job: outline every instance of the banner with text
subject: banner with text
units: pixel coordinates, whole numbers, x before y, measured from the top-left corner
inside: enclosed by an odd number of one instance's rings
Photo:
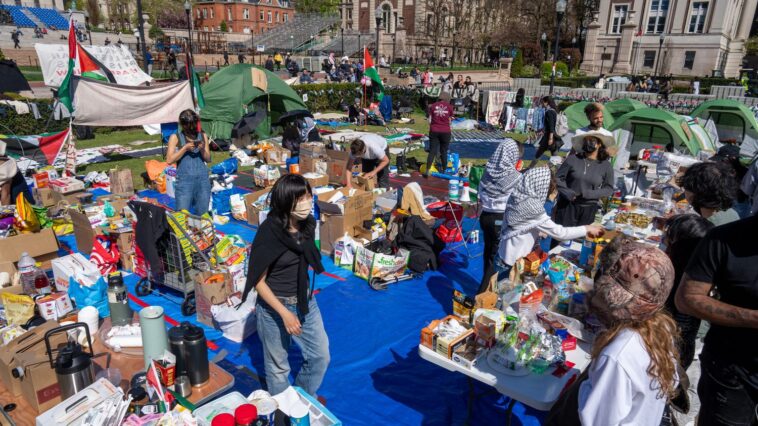
[[[81,46],[112,72],[118,84],[129,86],[137,86],[153,80],[143,71],[126,46],[110,45],[108,46]],[[40,62],[45,84],[50,87],[59,87],[68,70],[68,46],[64,44],[42,44],[36,43],[35,48]],[[81,75],[77,67],[74,71],[74,75]]]

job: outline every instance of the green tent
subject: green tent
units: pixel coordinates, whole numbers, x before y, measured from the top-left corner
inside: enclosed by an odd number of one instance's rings
[[[214,74],[208,82],[202,86],[202,90],[206,105],[202,110],[200,114],[204,130],[212,137],[218,139],[230,139],[233,126],[247,113],[260,108],[268,109],[268,118],[261,123],[255,130],[260,139],[270,137],[270,126],[284,113],[296,110],[304,110],[308,109],[298,94],[279,77],[261,67],[242,63],[226,67]],[[263,70],[267,79],[267,88],[265,92],[252,84],[252,68]]]
[[[738,143],[742,143],[745,138],[750,132],[754,137],[758,129],[758,123],[753,113],[749,108],[739,101],[727,99],[717,99],[704,102],[692,111],[691,116],[707,120],[712,120],[716,127],[720,141],[733,139]]]
[[[656,146],[671,148],[686,148],[691,155],[696,155],[701,149],[701,144],[691,130],[685,118],[666,110],[654,108],[644,108],[627,113],[615,120],[609,130],[614,131],[620,129],[631,132],[632,140],[628,149],[632,155],[636,155],[641,149]]]
[[[569,130],[572,131],[588,126],[590,124],[584,112],[584,108],[591,102],[584,101],[580,101],[566,108],[564,112],[568,120]],[[604,128],[608,128],[613,124],[614,118],[609,114],[604,114],[603,125]]]
[[[637,100],[628,98],[624,98],[611,101],[605,104],[604,105],[606,113],[614,119],[617,119],[627,113],[638,110],[648,108],[646,104]]]

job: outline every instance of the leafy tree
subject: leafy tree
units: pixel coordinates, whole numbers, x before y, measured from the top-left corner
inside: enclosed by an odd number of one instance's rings
[[[753,36],[749,38],[748,38],[745,43],[745,51],[746,55],[758,55],[758,36]]]
[[[341,2],[338,0],[297,0],[295,4],[296,10],[301,13],[315,13],[328,14],[337,13],[339,6]]]
[[[228,32],[228,27],[226,22],[224,21],[226,20],[222,20],[220,23],[219,27],[221,32]]]
[[[150,28],[149,33],[149,37],[154,40],[161,38],[165,35],[161,28],[159,26],[155,25]]]
[[[516,54],[511,65],[511,76],[516,77],[521,75],[522,70],[524,66],[523,53],[521,49],[519,49]]]

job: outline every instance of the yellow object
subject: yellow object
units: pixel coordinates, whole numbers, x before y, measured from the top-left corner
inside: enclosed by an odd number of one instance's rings
[[[420,172],[423,174],[425,174],[427,169],[427,165],[426,164],[422,164],[420,168]],[[430,170],[430,173],[438,173],[438,172],[437,168],[433,165]]]
[[[16,196],[16,207],[14,227],[21,233],[35,233],[40,231],[40,222],[30,203],[27,201],[22,192]]]

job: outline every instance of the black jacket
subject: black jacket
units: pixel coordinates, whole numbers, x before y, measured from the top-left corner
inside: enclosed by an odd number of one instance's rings
[[[166,211],[161,207],[149,203],[137,201],[130,201],[128,204],[137,217],[137,222],[135,226],[135,241],[137,245],[142,252],[151,269],[157,272],[161,270],[162,266],[161,258],[159,254],[165,247],[168,236],[169,228],[168,222],[166,218]]]
[[[398,247],[403,248],[410,251],[408,266],[411,271],[419,273],[423,273],[429,268],[436,270],[438,265],[437,256],[444,246],[440,247],[441,241],[437,240],[432,229],[427,226],[420,217],[414,215],[405,219],[395,240]]]

